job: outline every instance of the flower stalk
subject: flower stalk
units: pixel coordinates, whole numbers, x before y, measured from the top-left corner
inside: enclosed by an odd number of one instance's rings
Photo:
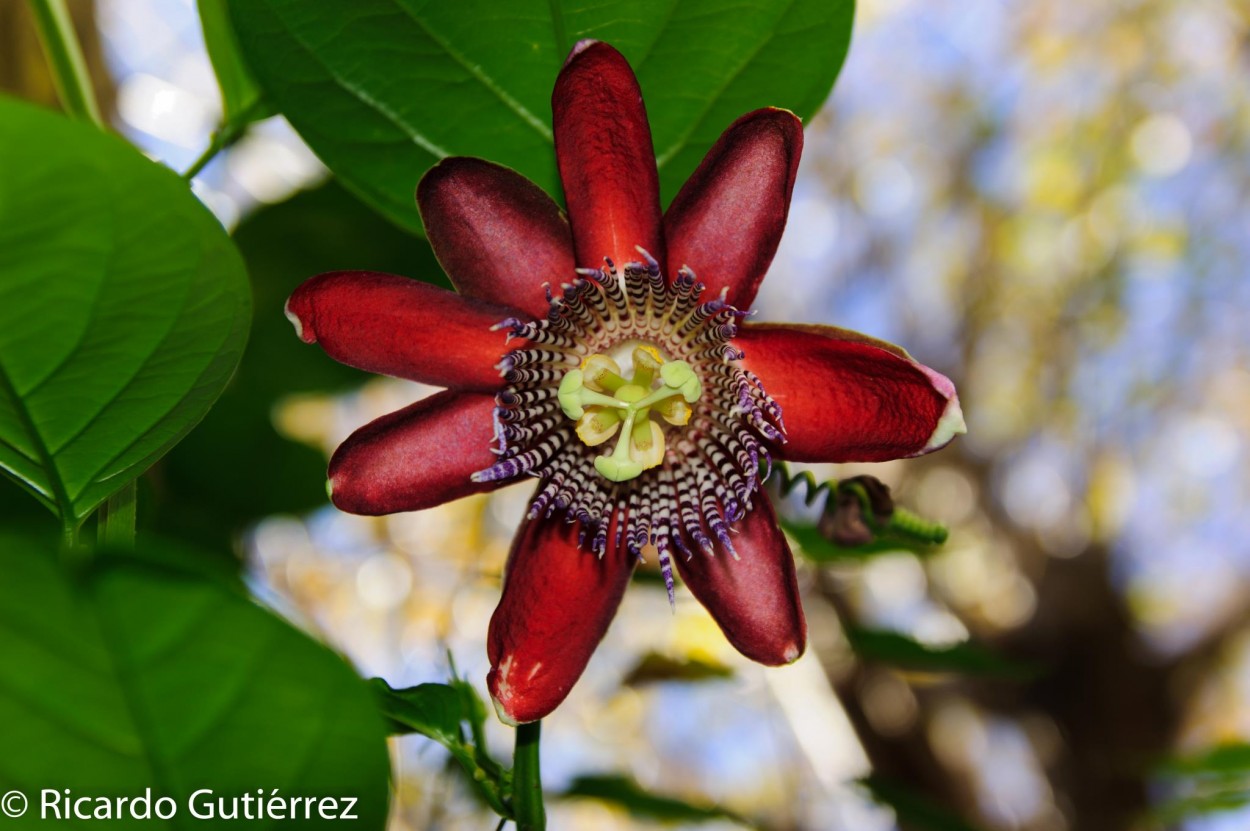
[[[48,60],[57,94],[66,111],[74,118],[89,121],[102,128],[105,126],[96,101],[89,73],[64,0],[29,0],[38,35]]]
[[[540,770],[540,758],[541,721],[519,724],[516,733],[513,766],[513,810],[518,831],[545,831],[546,821]]]

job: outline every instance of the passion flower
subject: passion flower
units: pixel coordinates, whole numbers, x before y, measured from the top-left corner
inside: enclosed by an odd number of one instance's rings
[[[784,229],[802,143],[801,124],[793,114],[776,108],[751,111],[729,126],[662,216],[654,152],[641,94],[626,59],[607,44],[584,40],[571,52],[553,90],[553,137],[569,218],[540,189],[513,171],[476,158],[446,158],[422,179],[416,197],[431,245],[459,294],[401,277],[369,272],[336,272],[311,278],[290,297],[286,310],[301,337],[346,364],[448,388],[356,431],[335,453],[328,468],[332,501],[342,510],[373,515],[421,509],[521,480],[538,482],[506,567],[503,596],[489,626],[489,687],[501,718],[513,724],[542,718],[566,697],[613,617],[636,563],[655,556],[673,597],[672,564],[739,652],[766,665],[787,664],[802,655],[806,634],[791,555],[761,485],[774,458],[802,461],[878,461],[929,453],[965,430],[952,382],[891,345],[832,327],[753,324],[743,321]]]

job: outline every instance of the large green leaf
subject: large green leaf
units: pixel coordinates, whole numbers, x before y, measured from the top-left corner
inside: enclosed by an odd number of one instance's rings
[[[244,266],[225,232],[174,173],[150,161],[120,139],[30,105],[0,99],[0,285],[0,465],[72,527],[110,495],[161,456],[202,418],[230,378],[246,340],[250,301]]]
[[[41,788],[68,788],[77,796],[138,796],[151,787],[153,799],[167,795],[179,805],[176,819],[152,827],[192,829],[207,825],[191,816],[186,803],[192,792],[206,787],[222,798],[278,789],[280,797],[355,797],[357,821],[331,821],[328,826],[383,829],[387,812],[389,767],[384,727],[364,683],[342,659],[251,601],[228,576],[182,565],[197,560],[159,543],[142,545],[136,555],[109,555],[81,570],[58,565],[55,547],[10,534],[0,539],[0,686],[0,791],[20,790],[36,801]],[[247,827],[290,827],[289,821],[249,822]],[[301,828],[322,824],[315,811],[311,820],[295,823]]]
[[[274,428],[275,403],[287,395],[349,389],[370,376],[331,360],[301,342],[283,313],[284,302],[299,284],[318,272],[340,269],[364,269],[392,272],[447,285],[428,244],[395,228],[333,182],[264,208],[246,218],[233,235],[252,278],[255,312],[245,357],[233,381],[198,428],[163,459],[154,478],[154,520],[161,532],[222,546],[245,525],[273,513],[303,513],[326,503],[326,457],[320,450],[282,438]]]
[[[592,37],[614,44],[634,65],[647,102],[666,204],[722,130],[742,113],[764,106],[788,107],[803,118],[813,114],[828,94],[849,46],[854,0],[795,0],[727,5],[717,0],[462,0],[450,3],[427,0],[354,0],[350,3],[326,3],[315,0],[231,0],[230,6],[243,54],[269,97],[328,166],[348,185],[400,226],[421,232],[411,194],[424,171],[445,155],[477,155],[512,167],[559,196],[550,125],[551,86],[570,48],[581,38]]]

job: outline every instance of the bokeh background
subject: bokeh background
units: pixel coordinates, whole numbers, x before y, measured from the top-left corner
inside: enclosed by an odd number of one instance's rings
[[[731,811],[764,829],[875,831],[922,821],[931,807],[976,828],[1029,831],[1179,827],[1200,831],[1250,828],[1245,778],[1167,775],[1160,763],[1250,739],[1250,112],[1250,6],[1234,0],[1030,0],[861,0],[851,53],[829,103],[810,123],[788,230],[757,303],[759,319],[833,323],[899,343],[958,383],[970,432],[938,455],[901,463],[817,468],[820,478],[870,473],[889,484],[899,502],[950,527],[950,542],[928,557],[900,551],[831,565],[798,559],[812,641],[807,656],[789,668],[768,671],[740,659],[688,593],[670,610],[662,585],[644,570],[582,682],[546,726],[543,762],[548,789],[567,790],[583,775],[627,775],[648,790]],[[265,600],[395,686],[447,679],[451,654],[461,675],[484,687],[484,640],[510,538],[527,500],[524,485],[420,513],[371,520],[329,508],[322,490],[325,456],[355,427],[429,392],[413,384],[364,377],[299,344],[280,314],[283,298],[307,275],[338,268],[373,268],[441,281],[427,244],[390,227],[335,184],[280,117],[260,123],[198,176],[194,191],[237,236],[255,283],[257,321],[240,376],[207,421],[143,481],[144,526],[213,543],[229,542]],[[181,171],[200,155],[221,113],[194,6],[186,0],[98,0],[72,4],[113,125],[148,153]],[[394,829],[480,829],[494,826],[439,747],[417,736],[397,740]],[[1033,673],[919,672],[857,657],[844,634],[848,625],[896,631],[935,649],[971,641]],[[0,81],[26,98],[55,100],[22,3],[0,1]],[[553,828],[643,829],[660,822],[596,799],[562,799],[549,805]],[[871,774],[902,789],[885,808],[859,780]],[[797,520],[817,512],[794,495],[784,509]],[[493,721],[491,738],[506,757],[511,735]],[[697,822],[698,828],[742,828],[727,816]],[[6,484],[5,504],[29,508]]]

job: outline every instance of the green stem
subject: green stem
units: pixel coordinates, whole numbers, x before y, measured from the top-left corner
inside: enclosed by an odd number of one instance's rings
[[[137,489],[136,482],[132,480],[111,496],[100,509],[98,519],[97,542],[101,547],[126,548],[133,548],[135,540]]]
[[[181,176],[184,180],[189,182],[209,164],[228,144],[224,139],[228,126],[224,126],[213,133],[208,146],[204,151]]]
[[[541,721],[537,721],[517,726],[513,764],[513,807],[518,831],[545,831],[546,821],[541,781],[539,751],[541,732]]]
[[[39,37],[51,69],[58,96],[67,113],[76,118],[89,121],[100,127],[104,126],[94,95],[90,77],[64,0],[29,0]]]
[[[252,122],[254,114],[262,107],[263,102],[258,99],[235,115],[212,134],[209,145],[205,150],[181,176],[186,181],[190,181],[222,151],[237,141]]]

